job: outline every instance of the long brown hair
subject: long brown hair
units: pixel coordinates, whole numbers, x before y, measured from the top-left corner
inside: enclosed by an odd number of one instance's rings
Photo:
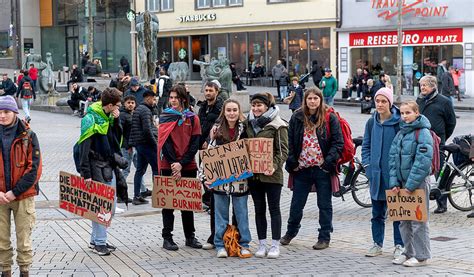
[[[235,137],[231,138],[229,133],[229,125],[227,119],[225,118],[225,114],[226,106],[231,103],[235,103],[238,107],[239,111],[239,118],[236,124],[235,128],[238,128],[239,123],[243,121],[245,118],[243,113],[242,112],[241,106],[239,102],[233,99],[227,99],[224,103],[218,119],[216,121],[218,125],[217,129],[216,136],[215,135],[216,140],[223,144],[228,143],[235,140],[238,135],[239,137],[239,132],[235,132]]]
[[[325,119],[326,109],[327,109],[325,104],[323,95],[320,89],[316,87],[308,88],[304,93],[303,101],[302,105],[302,109],[304,116],[304,127],[309,129],[313,129],[313,128],[317,130],[325,126],[326,117]],[[314,94],[320,98],[320,104],[316,111],[316,121],[313,123],[310,119],[311,116],[310,111],[306,103],[308,98],[310,94]]]

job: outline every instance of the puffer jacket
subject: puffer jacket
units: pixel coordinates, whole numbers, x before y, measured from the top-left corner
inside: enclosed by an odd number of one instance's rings
[[[218,186],[212,188],[213,192],[217,194],[224,195],[241,196],[248,195],[248,183],[246,179],[241,181],[233,182],[228,183]],[[238,128],[238,140],[246,137],[245,127],[243,123],[239,123]],[[202,162],[198,170],[198,177],[203,184],[206,180],[204,172],[204,167]],[[208,145],[208,149],[217,147],[222,144],[215,139],[211,139]],[[218,128],[215,124],[213,128]],[[210,132],[213,132],[212,128]]]
[[[255,133],[248,120],[248,119],[244,122],[247,135],[248,138],[273,138],[273,165],[275,172],[270,176],[263,174],[254,174],[250,181],[258,181],[266,183],[278,184],[283,185],[283,166],[288,156],[288,124],[284,121],[278,115],[269,123],[257,134]]]
[[[145,103],[143,103],[137,107],[132,116],[132,124],[128,144],[133,147],[139,145],[152,145],[157,148],[158,131],[154,123],[153,118],[154,107],[152,107]]]
[[[433,140],[429,130],[431,127],[429,120],[421,114],[416,120],[410,123],[400,122],[401,129],[393,140],[390,150],[389,160],[390,170],[390,189],[397,186],[413,191],[421,186],[431,170],[431,166],[433,154]],[[416,130],[419,129],[418,140],[416,137]]]

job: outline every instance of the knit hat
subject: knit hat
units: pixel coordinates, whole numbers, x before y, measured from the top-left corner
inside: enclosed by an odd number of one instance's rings
[[[134,78],[132,78],[130,84],[130,86],[139,86],[140,85],[138,81],[139,80],[137,80]]]
[[[212,80],[211,82],[216,84],[219,90],[220,90],[222,86],[221,87],[221,83],[217,80]]]
[[[384,87],[383,87],[377,91],[374,97],[375,100],[379,94],[387,98],[387,99],[389,102],[391,108],[393,104],[393,91],[391,89]]]
[[[255,94],[254,94],[251,99],[251,104],[254,101],[261,102],[267,106],[267,107],[271,107],[271,103],[266,94],[262,94],[259,93]]]
[[[6,96],[0,96],[0,110],[8,110],[18,114],[19,113],[17,104],[15,100],[12,96],[8,95]]]

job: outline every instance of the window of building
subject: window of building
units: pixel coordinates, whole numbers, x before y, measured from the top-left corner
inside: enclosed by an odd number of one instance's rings
[[[311,29],[310,34],[310,41],[309,45],[310,51],[310,58],[311,64],[312,66],[316,60],[318,65],[318,66],[323,68],[330,67],[330,28],[319,28],[317,29]]]
[[[188,38],[187,36],[184,36],[180,37],[175,37],[173,41],[173,62],[179,62],[181,61],[188,62],[189,56]]]
[[[301,30],[289,30],[288,41],[288,69],[290,77],[293,76],[299,76],[306,73],[309,67],[308,60],[308,29],[303,29]]]
[[[171,61],[171,37],[166,37],[164,38],[158,38],[157,43],[157,56],[158,60],[163,61],[164,61],[166,60],[167,62]]]
[[[211,34],[210,36],[211,48],[211,58],[221,59],[225,58],[229,58],[228,57],[227,34]]]
[[[237,72],[240,74],[247,69],[247,44],[246,33],[231,33],[230,36],[230,62],[234,62],[236,65]]]
[[[160,11],[164,12],[169,11],[173,11],[174,7],[174,0],[147,0],[147,6],[149,11],[160,12]]]
[[[7,31],[0,31],[0,58],[12,58],[13,56],[13,48],[11,45],[11,41],[9,37],[9,32]]]
[[[286,41],[286,31],[269,31],[268,34],[267,48],[268,56],[268,62],[267,71],[271,71],[271,70],[276,64],[278,59],[281,59],[283,64],[286,68],[286,58],[287,54]]]
[[[56,1],[57,13],[57,24],[60,25],[73,24],[77,24],[78,16],[78,11],[81,10],[86,10],[84,9],[88,7],[83,3],[79,4],[74,0],[70,0],[58,1],[60,0]],[[95,6],[95,1],[93,1],[92,9],[93,11],[93,15],[95,15],[96,5]]]
[[[199,9],[203,9],[216,7],[216,8],[220,7],[235,6],[242,6],[243,4],[243,0],[196,0],[196,8]]]
[[[267,68],[266,66],[265,53],[265,32],[252,32],[248,34],[249,52],[248,70],[254,74],[255,69],[257,65],[263,67],[263,73],[265,73]]]
[[[270,4],[286,3],[288,3],[303,2],[307,0],[267,0],[267,3]]]

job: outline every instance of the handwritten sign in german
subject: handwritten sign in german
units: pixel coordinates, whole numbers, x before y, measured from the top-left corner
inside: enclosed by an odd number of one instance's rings
[[[157,208],[175,209],[199,212],[203,211],[202,204],[202,186],[200,181],[195,178],[182,178],[179,180],[175,180],[169,176],[154,176],[154,183],[152,195],[152,207]]]
[[[253,174],[251,170],[249,156],[247,150],[246,144],[244,140],[238,140],[230,143],[200,151],[200,155],[203,163],[204,172],[207,181],[212,183],[209,187],[213,187],[228,183],[242,180],[251,177]]]
[[[251,167],[253,173],[264,173],[273,170],[273,138],[253,138],[249,139],[245,139],[249,156]]]
[[[106,226],[110,226],[112,218],[112,210],[114,206],[115,188],[113,187],[99,182],[93,181],[89,184],[86,184],[83,177],[60,171],[59,194],[59,207],[67,211]]]
[[[426,202],[427,201],[425,191],[421,189],[417,189],[411,194],[402,189],[398,194],[390,190],[386,190],[386,195],[388,210],[389,219],[393,221],[398,221],[409,220],[425,222],[428,220],[428,214]]]

